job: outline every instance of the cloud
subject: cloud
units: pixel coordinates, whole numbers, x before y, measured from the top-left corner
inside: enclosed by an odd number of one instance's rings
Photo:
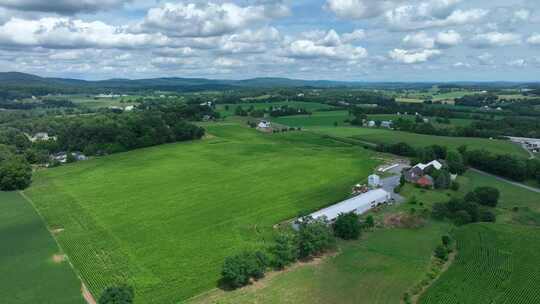
[[[464,62],[457,62],[453,64],[453,67],[460,68],[471,68],[472,66],[471,64]]]
[[[402,42],[407,46],[413,48],[431,49],[434,48],[447,48],[455,46],[462,42],[462,38],[460,34],[453,30],[449,30],[449,31],[437,33],[435,36],[430,36],[424,32],[419,32],[407,35],[403,38]]]
[[[356,30],[350,33],[346,33],[340,36],[336,31],[332,29],[327,32],[319,31],[312,31],[299,34],[300,38],[294,39],[289,37],[284,42],[285,46],[285,56],[293,58],[308,59],[316,59],[321,58],[341,60],[359,60],[367,57],[368,53],[366,49],[362,47],[350,44],[359,39],[363,38],[364,32]]]
[[[402,41],[406,46],[414,48],[423,48],[427,49],[434,48],[435,44],[435,39],[429,36],[424,32],[417,32],[419,33],[409,34],[404,37]]]
[[[427,49],[423,50],[411,50],[399,49],[395,49],[389,52],[389,57],[395,61],[400,63],[411,64],[422,63],[427,61],[442,54],[442,52],[438,50],[431,50]]]
[[[540,45],[540,34],[536,33],[528,37],[527,42],[528,44],[535,45]]]
[[[404,5],[397,8],[386,13],[385,16],[387,22],[393,30],[414,30],[438,27],[442,27],[472,24],[479,22],[488,14],[488,11],[483,9],[457,10],[452,11],[447,15],[441,14],[445,10],[434,11],[427,8],[423,9],[415,5]]]
[[[478,56],[477,55],[477,59],[481,65],[490,65],[494,64],[494,59],[493,61],[494,56],[492,54],[488,53],[484,53]]]
[[[182,3],[167,3],[162,6],[150,9],[147,14],[144,21],[140,27],[142,31],[149,31],[162,32],[170,36],[179,37],[207,37],[218,36],[244,29],[249,25],[268,21],[276,18],[283,17],[289,14],[289,9],[284,5],[279,3],[275,4],[255,5],[247,6],[239,6],[233,3],[224,3],[220,4],[216,3],[190,3],[186,4]]]
[[[396,3],[401,2],[400,0],[327,0],[324,8],[334,13],[338,17],[344,19],[364,19],[373,18],[379,16],[387,9]]]
[[[462,38],[460,34],[457,32],[453,30],[448,30],[450,31],[443,32],[439,32],[436,37],[435,41],[438,46],[443,48],[448,47],[456,46],[462,42]]]
[[[126,3],[131,2],[131,0],[0,0],[0,6],[15,10],[41,12],[64,14],[69,15],[79,13],[87,13],[110,9],[112,8],[119,7]]]
[[[142,48],[165,45],[169,42],[168,38],[161,35],[137,34],[129,33],[126,28],[109,25],[100,21],[85,22],[85,21],[67,18],[48,17],[36,20],[28,20],[13,18],[0,27],[0,45],[11,46],[34,47],[38,46],[52,49],[59,48]]]
[[[513,67],[523,67],[527,65],[527,63],[525,59],[517,59],[515,60],[514,60],[507,62],[507,65]]]
[[[522,39],[520,34],[513,33],[487,32],[489,33],[477,34],[472,40],[472,46],[479,48],[485,48],[507,46],[520,44]]]

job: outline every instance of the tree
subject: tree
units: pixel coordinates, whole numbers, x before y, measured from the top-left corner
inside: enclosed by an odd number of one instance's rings
[[[343,213],[338,216],[334,224],[334,234],[338,237],[347,240],[358,239],[360,235],[361,231],[360,227],[359,218],[357,214],[352,212],[350,213]]]
[[[450,245],[451,241],[451,240],[450,236],[446,235],[444,235],[441,237],[442,243],[445,247],[448,247]]]
[[[365,226],[368,228],[373,228],[375,226],[375,222],[373,217],[374,216],[371,215],[367,216],[365,223]]]
[[[270,249],[270,251],[273,255],[273,259],[272,263],[274,267],[278,269],[282,269],[287,266],[295,262],[298,258],[298,248],[296,235],[294,233],[286,232],[280,232],[275,238],[274,245]]]
[[[489,210],[482,210],[480,213],[480,221],[485,222],[496,222],[496,217],[494,213]]]
[[[134,292],[132,288],[127,286],[120,286],[118,287],[110,287],[105,290],[101,296],[99,300],[99,304],[132,304],[134,297]]]
[[[336,240],[326,221],[319,219],[315,220],[308,218],[304,218],[300,224],[298,232],[298,238],[299,258],[305,259],[321,254],[326,251],[335,247],[336,244]]]
[[[268,264],[268,258],[261,252],[246,252],[248,251],[232,256],[225,259],[222,270],[222,275],[223,281],[231,287],[236,288],[244,286],[248,284],[252,278],[255,279],[259,279],[263,277]]]
[[[21,190],[26,188],[30,185],[32,176],[32,171],[31,167],[26,160],[22,157],[15,155],[9,155],[4,159],[0,159],[0,191],[6,191]]]
[[[466,170],[465,163],[464,165],[463,157],[458,153],[453,151],[449,151],[447,155],[446,161],[449,171],[453,174],[463,174]]]
[[[443,220],[444,218],[448,216],[449,210],[448,212],[447,204],[443,203],[435,203],[432,208],[432,217],[439,220]]]
[[[438,245],[435,249],[434,253],[435,257],[436,257],[444,261],[448,260],[448,249],[443,245]]]
[[[439,173],[435,180],[434,184],[436,189],[447,189],[450,187],[451,183],[451,179],[450,174],[447,170],[442,169],[438,171],[440,172]]]
[[[472,220],[470,214],[465,210],[460,210],[455,213],[454,220],[457,225],[464,225],[472,222]]]
[[[500,195],[500,193],[498,189],[491,187],[479,187],[474,190],[474,192],[477,198],[477,201],[479,204],[491,207],[496,207],[498,203]]]

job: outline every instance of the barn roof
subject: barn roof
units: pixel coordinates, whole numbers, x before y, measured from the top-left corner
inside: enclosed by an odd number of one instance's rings
[[[315,219],[325,216],[328,220],[332,220],[336,218],[339,214],[344,213],[348,213],[354,211],[359,214],[368,211],[371,207],[371,202],[379,202],[387,200],[390,198],[390,194],[386,191],[382,189],[377,189],[362,194],[339,203],[323,209],[313,213],[310,216]]]

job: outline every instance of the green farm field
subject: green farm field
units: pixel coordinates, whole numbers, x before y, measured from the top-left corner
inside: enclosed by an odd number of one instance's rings
[[[292,101],[287,102],[273,102],[269,103],[257,102],[244,103],[230,104],[220,104],[215,107],[217,111],[224,115],[230,116],[234,114],[236,107],[240,106],[246,109],[252,106],[257,110],[267,109],[272,106],[276,107],[286,105],[290,107],[303,108],[308,111],[312,112],[323,109],[331,109],[334,107],[329,105],[321,103]],[[224,107],[228,106],[228,110]]]
[[[337,137],[351,138],[378,144],[384,143],[389,144],[393,144],[401,142],[405,142],[415,147],[422,147],[436,144],[448,147],[450,149],[456,149],[462,145],[467,145],[470,150],[481,149],[485,149],[494,153],[503,154],[512,154],[518,156],[525,157],[529,156],[523,148],[508,141],[479,138],[451,137],[437,136],[417,134],[399,131],[395,131],[383,129],[371,128],[347,127],[316,127],[308,129],[319,134],[324,134]]]
[[[450,303],[476,303],[480,304],[503,303],[540,303],[540,266],[540,229],[535,227],[491,224],[473,224],[457,229],[454,234],[456,239],[458,252],[456,259],[450,267],[421,297],[419,303],[435,303],[439,304]]]
[[[19,304],[32,304],[36,303],[51,304],[80,304],[85,303],[81,294],[81,283],[67,261],[54,261],[53,256],[60,254],[60,250],[41,219],[28,201],[16,192],[0,192],[0,240],[1,244],[0,257],[0,297],[2,303]]]
[[[353,117],[349,115],[349,111],[322,111],[320,112],[315,112],[311,115],[304,115],[288,116],[273,118],[272,121],[285,125],[292,127],[302,127],[325,126],[334,126],[335,122],[340,126],[349,125],[343,121],[348,119],[352,119]]]
[[[229,304],[258,303],[262,304],[285,303],[341,303],[348,304],[399,303],[402,295],[415,282],[421,280],[429,263],[433,249],[440,240],[440,236],[448,232],[449,226],[442,223],[430,223],[421,229],[381,229],[367,234],[360,241],[341,242],[339,254],[316,263],[297,266],[287,271],[270,276],[252,286],[230,292],[226,292],[217,289],[190,300],[189,304]]]
[[[65,229],[58,238],[69,257],[94,295],[98,295],[105,287],[124,282],[135,288],[138,303],[176,303],[217,286],[224,257],[245,249],[265,247],[272,232],[272,225],[296,216],[301,212],[312,211],[346,198],[352,184],[364,180],[378,163],[370,152],[358,147],[337,143],[306,132],[291,132],[280,134],[265,134],[230,123],[204,124],[209,134],[205,140],[166,145],[119,154],[37,172],[32,187],[26,191],[50,226]]]

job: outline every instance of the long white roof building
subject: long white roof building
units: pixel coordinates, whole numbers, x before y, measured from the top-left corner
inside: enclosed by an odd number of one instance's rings
[[[378,204],[386,202],[390,200],[391,196],[388,192],[382,189],[376,189],[362,194],[339,203],[310,214],[310,216],[314,219],[325,217],[330,221],[332,221],[337,218],[339,214],[343,213],[347,213],[354,212],[357,214],[362,214],[377,206]]]

